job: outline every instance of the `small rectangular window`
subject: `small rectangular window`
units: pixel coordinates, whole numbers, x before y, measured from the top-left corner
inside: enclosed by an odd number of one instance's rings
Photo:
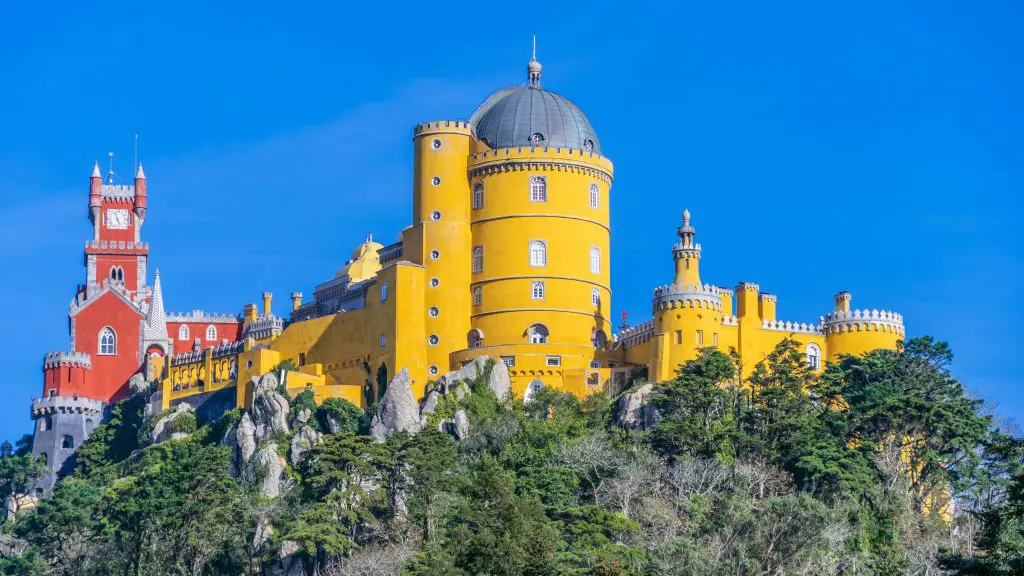
[[[556,367],[560,366],[560,360],[561,360],[560,356],[546,356],[546,365],[550,367]]]
[[[600,190],[597,183],[591,183],[590,187],[589,202],[590,208],[595,209],[599,207]]]
[[[675,341],[676,345],[681,345],[682,343],[682,331],[680,330],[676,330],[675,333]]]
[[[718,335],[717,333],[713,333],[713,346],[718,346]]]
[[[501,356],[501,361],[508,367],[514,367],[515,365],[515,357],[513,356]]]
[[[473,247],[472,252],[472,273],[482,273],[484,268],[484,249],[482,245]]]
[[[697,330],[696,333],[696,345],[699,346],[703,346],[704,344],[703,331],[701,330]]]
[[[298,356],[298,365],[301,366],[305,366],[306,362],[306,354],[304,353],[299,353]]]
[[[480,306],[482,303],[482,287],[477,286],[473,288],[472,295],[472,300],[473,306]]]
[[[591,293],[592,295],[592,306],[600,306],[600,292],[598,288],[593,288]]]
[[[592,360],[589,365],[591,369],[592,368],[597,369],[595,368],[600,368],[600,361],[596,360]]]

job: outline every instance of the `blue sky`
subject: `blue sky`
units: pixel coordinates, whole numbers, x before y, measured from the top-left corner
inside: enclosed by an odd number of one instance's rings
[[[115,170],[129,173],[135,132],[149,181],[149,213],[143,232],[162,275],[167,309],[236,312],[266,289],[274,291],[277,312],[287,311],[287,294],[330,278],[367,230],[386,243],[411,221],[411,127],[426,120],[467,118],[478,103],[499,86],[524,82],[532,32],[537,32],[544,86],[570,97],[587,113],[617,171],[611,195],[613,306],[636,322],[648,319],[651,289],[672,279],[671,247],[682,208],[689,207],[704,249],[703,278],[718,285],[750,280],[779,295],[779,318],[809,322],[831,309],[834,292],[851,290],[855,306],[902,311],[911,335],[930,335],[953,344],[956,374],[1002,416],[1020,420],[1024,410],[1020,389],[1024,333],[1024,236],[1020,223],[1024,182],[1024,62],[1024,6],[1010,2],[876,1],[858,2],[522,3],[327,3],[127,2],[7,3],[0,19],[0,259],[7,328],[0,332],[0,369],[4,374],[0,437],[13,439],[30,430],[29,398],[40,393],[42,354],[67,348],[67,305],[83,277],[82,246],[91,231],[86,217],[87,179],[93,162],[115,151]]]

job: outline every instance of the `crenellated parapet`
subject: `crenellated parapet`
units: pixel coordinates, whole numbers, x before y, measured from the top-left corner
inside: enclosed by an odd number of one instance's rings
[[[798,333],[819,335],[823,334],[821,325],[816,325],[812,323],[808,323],[774,320],[762,320],[761,329],[789,333]]]
[[[251,338],[255,340],[263,340],[274,337],[284,329],[284,319],[271,314],[265,314],[259,316],[254,320],[246,324],[242,332],[240,340]]]
[[[100,193],[102,198],[114,201],[127,201],[134,200],[136,195],[135,190],[135,186],[131,185],[120,185],[106,184],[101,186]]]
[[[109,252],[122,252],[128,254],[149,253],[149,242],[138,242],[122,240],[115,241],[99,240],[85,241],[85,250],[87,254],[99,251],[106,253]]]
[[[722,317],[722,326],[735,326],[733,327],[739,326],[738,317],[734,315],[727,315]]]
[[[103,413],[106,403],[98,400],[75,396],[52,396],[43,398],[37,398],[32,400],[32,418],[37,419],[48,414],[73,414],[98,415]]]
[[[530,147],[503,148],[470,154],[469,173],[470,178],[482,175],[488,175],[502,172],[519,171],[535,172],[540,171],[566,171],[586,174],[609,184],[613,181],[613,167],[611,161],[597,153],[569,148],[553,147]]]
[[[46,354],[44,358],[44,369],[49,369],[63,367],[76,367],[91,370],[92,367],[90,354],[83,352],[52,352]]]
[[[718,287],[708,284],[691,284],[683,285],[670,284],[655,288],[652,304],[654,312],[661,310],[680,308],[701,308],[722,311],[722,301]]]
[[[821,322],[824,333],[829,334],[863,331],[876,331],[889,332],[903,335],[905,331],[902,315],[891,311],[872,309],[874,310],[856,310],[831,312],[821,317]]]
[[[440,133],[473,135],[472,127],[468,122],[462,121],[443,120],[441,121],[431,121],[421,123],[414,127],[414,138],[431,134]]]
[[[167,322],[178,323],[234,323],[238,322],[238,317],[234,315],[225,313],[209,313],[199,310],[194,310],[189,313],[173,313],[167,314],[166,318]]]
[[[654,323],[653,319],[634,326],[623,328],[618,335],[618,341],[623,347],[628,348],[641,344],[649,340],[653,336],[654,330]]]

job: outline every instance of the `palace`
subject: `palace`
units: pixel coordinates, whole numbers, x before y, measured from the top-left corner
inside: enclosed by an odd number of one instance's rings
[[[146,218],[147,180],[140,164],[132,185],[117,185],[96,166],[89,181],[89,213],[94,233],[85,245],[86,282],[77,288],[69,309],[70,351],[45,354],[43,394],[31,404],[35,424],[34,455],[45,457],[52,473],[45,488],[70,465],[69,458],[102,419],[109,405],[130,394],[130,383],[155,382],[160,409],[187,402],[206,418],[251,402],[253,379],[289,361],[294,369],[282,372],[285,386],[294,393],[311,388],[318,398],[342,397],[363,408],[376,403],[394,374],[406,368],[418,397],[428,382],[482,354],[507,364],[515,394],[525,398],[546,386],[583,396],[604,388],[618,389],[635,376],[664,380],[707,345],[738,353],[745,374],[781,340],[792,337],[804,347],[808,363],[821,370],[824,361],[879,348],[894,348],[905,333],[901,315],[892,312],[852,310],[849,292],[835,295],[835,309],[811,324],[778,320],[775,296],[746,281],[732,289],[704,282],[699,272],[702,251],[688,211],[683,212],[678,244],[666,249],[666,284],[653,290],[651,319],[634,326],[612,326],[609,201],[614,172],[590,121],[571,100],[541,87],[541,64],[534,58],[528,63],[528,83],[495,91],[465,120],[428,121],[415,127],[411,224],[394,244],[382,245],[367,237],[335,275],[314,288],[311,300],[292,292],[288,316],[274,315],[270,292],[262,293],[262,305],[246,304],[240,314],[166,314],[158,271],[149,285],[149,247],[140,234]]]

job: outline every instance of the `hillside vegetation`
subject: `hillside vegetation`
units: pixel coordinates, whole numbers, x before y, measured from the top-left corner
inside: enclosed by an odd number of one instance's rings
[[[431,423],[416,435],[395,431],[381,443],[368,436],[369,416],[338,399],[316,406],[308,392],[291,399],[288,420],[302,420],[308,441],[296,442],[297,430],[269,429],[255,450],[272,446],[282,465],[278,496],[268,496],[259,468],[241,466],[233,438],[248,419],[236,410],[211,423],[180,416],[173,439],[152,443],[155,416],[146,417],[146,399],[138,395],[121,402],[79,451],[75,473],[59,482],[53,495],[7,524],[0,539],[0,566],[6,574],[125,575],[243,574],[416,575],[695,575],[1024,574],[1024,442],[999,428],[947,369],[952,357],[948,346],[926,338],[908,341],[902,349],[846,358],[815,375],[793,341],[784,342],[741,383],[735,359],[710,348],[644,396],[656,410],[655,425],[641,429],[628,411],[640,382],[617,399],[599,393],[582,401],[570,395],[541,390],[528,403],[495,397],[483,376],[468,382],[469,391],[443,395]],[[23,449],[21,456],[0,459],[0,485],[7,493],[24,491],[38,471]],[[438,418],[466,413],[469,429],[451,435]]]

